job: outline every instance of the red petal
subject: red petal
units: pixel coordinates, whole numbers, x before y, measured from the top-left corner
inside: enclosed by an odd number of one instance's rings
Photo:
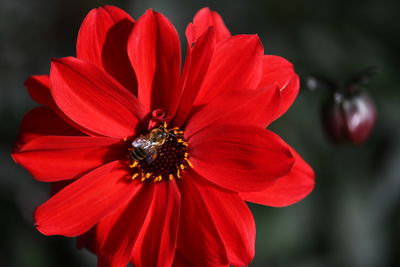
[[[104,164],[115,160],[123,156],[123,147],[119,144],[121,140],[105,137],[69,136],[43,136],[35,139],[20,148],[13,156],[14,160],[23,166],[38,180],[48,182],[77,178],[87,172]]]
[[[289,150],[282,140],[275,134],[267,130],[252,126],[226,125],[213,125],[208,127],[194,135],[189,139],[191,160],[194,166],[195,171],[212,182],[227,189],[239,192],[257,191],[274,183],[276,179],[284,175],[288,174],[293,165],[293,159]]]
[[[127,13],[116,7],[110,6],[106,6],[93,9],[88,13],[81,25],[78,36],[76,48],[77,52],[77,57],[85,60],[101,68],[103,65],[103,60],[102,55],[108,32],[117,23],[123,20],[130,20],[133,25],[133,21]]]
[[[31,76],[26,80],[24,85],[27,87],[29,93],[33,100],[42,105],[45,106],[52,108],[56,106],[52,97],[50,89],[50,80],[48,75],[34,75],[36,76]]]
[[[160,267],[167,266],[171,266],[174,257],[177,239],[178,224],[181,205],[180,193],[174,180],[169,182],[161,182],[155,185],[152,203],[148,211],[148,215],[134,249],[134,253],[133,258],[135,266],[156,266]]]
[[[272,115],[278,111],[280,102],[280,96],[279,89],[270,87],[270,88],[251,90],[239,90],[233,91],[215,98],[209,103],[200,108],[197,112],[192,115],[185,129],[185,137],[189,138],[197,132],[210,125],[216,123],[223,123],[235,122],[239,124],[243,124],[264,127],[270,123],[273,119]]]
[[[298,76],[294,73],[292,65],[287,61],[281,58],[274,56],[266,56],[264,59],[264,69],[263,78],[259,85],[259,89],[255,90],[247,90],[247,92],[243,90],[231,91],[225,94],[221,94],[213,99],[206,105],[202,107],[198,107],[196,113],[192,112],[192,117],[188,123],[185,133],[188,137],[206,126],[219,121],[235,121],[240,123],[251,124],[256,126],[265,127],[287,110],[297,95],[298,91]]]
[[[17,143],[17,147],[19,147],[38,137],[49,135],[61,135],[72,136],[83,135],[82,133],[66,123],[51,110],[47,108],[43,107],[38,107],[33,109],[25,115],[21,123],[20,130],[20,135]]]
[[[99,134],[112,137],[121,138],[132,136],[135,132],[135,128],[140,120],[144,115],[142,107],[134,95],[122,87],[111,77],[93,65],[75,58],[70,57],[66,58],[53,60],[51,69],[52,93],[56,103],[59,107],[70,119],[84,127]]]
[[[207,7],[199,10],[195,16],[194,15],[193,24],[194,24],[196,28],[196,32],[197,36],[199,36],[208,29],[211,25],[214,29],[216,34],[216,41],[219,42],[228,38],[232,36],[231,35],[229,31],[225,25],[221,17],[217,12],[213,11],[212,11]],[[187,36],[187,39],[190,40],[189,36]]]
[[[245,124],[251,125],[264,128],[268,126],[275,118],[275,114],[279,112],[281,100],[282,95],[281,94],[278,87],[268,87],[266,88],[258,89],[256,93],[255,91],[248,92],[254,96],[247,96],[246,100],[242,99],[242,104],[237,104],[237,106],[227,110],[227,112],[222,114],[220,120],[227,122],[232,121],[241,122]],[[226,103],[228,98],[226,97]]]
[[[97,224],[95,234],[95,243],[97,247],[96,252],[99,258],[98,267],[119,266],[123,267],[127,265],[131,258],[133,248],[147,215],[154,196],[154,186],[150,186],[142,183],[137,186],[141,188],[136,195],[126,205],[122,207],[116,212],[108,216]]]
[[[117,7],[109,6],[105,6],[91,10],[82,23],[78,36],[77,43],[77,57],[90,62],[101,68],[110,74],[129,90],[135,94],[137,91],[137,85],[135,75],[132,67],[129,61],[127,53],[127,41],[134,24],[133,19],[125,12]]]
[[[182,215],[180,224],[178,248],[181,253],[197,266],[218,266],[230,264],[237,266],[249,265],[254,255],[255,241],[255,224],[251,213],[247,206],[237,193],[223,191],[215,188],[204,183],[200,182],[203,178],[199,177],[193,172],[189,171],[187,176],[182,181]]]
[[[290,62],[283,58],[278,56],[266,55],[264,57],[263,72],[263,76],[260,82],[259,87],[263,88],[271,85],[278,86],[280,90],[281,96],[280,108],[273,116],[274,119],[278,118],[286,112],[292,104],[298,95],[300,84],[298,75],[294,71],[293,66]]]
[[[315,182],[314,178],[315,178],[313,170],[293,149],[292,152],[295,158],[295,162],[293,167],[289,174],[278,179],[276,183],[270,187],[258,192],[252,192],[240,193],[242,198],[247,201],[270,206],[277,207],[281,207],[290,205],[299,201],[308,195],[313,190]]]
[[[28,89],[28,91],[31,96],[36,102],[52,109],[66,122],[75,128],[89,135],[99,135],[77,124],[66,116],[58,107],[54,101],[53,96],[51,95],[49,75],[42,75],[38,76],[33,76],[29,77],[25,83],[25,85]]]
[[[259,83],[262,74],[263,48],[258,36],[254,35],[236,35],[224,41],[217,43],[214,55],[212,59],[205,79],[195,104],[199,105],[207,103],[217,96],[222,95],[230,91],[248,89],[255,89]]]
[[[137,183],[131,182],[127,179],[127,173],[120,163],[116,161],[99,168],[87,174],[68,186],[62,190],[36,209],[34,214],[36,227],[40,232],[46,235],[54,235],[75,236],[80,235],[87,231],[104,217],[116,210],[133,196],[137,187]]]
[[[138,20],[133,30],[128,43],[128,54],[138,79],[138,98],[148,111],[156,109],[164,109],[170,117],[175,111],[179,102],[180,92],[178,87],[178,83],[180,68],[180,42],[176,30],[166,17],[159,13],[155,12],[150,9]]]
[[[181,79],[181,86],[183,93],[179,105],[179,106],[174,118],[174,125],[180,126],[186,118],[201,87],[205,75],[208,69],[215,47],[215,34],[212,28],[210,28],[194,42],[192,44],[188,44],[188,51]],[[188,27],[189,28],[193,27],[191,23]]]

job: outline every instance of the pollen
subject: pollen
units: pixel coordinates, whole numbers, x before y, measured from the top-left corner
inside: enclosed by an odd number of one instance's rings
[[[129,167],[131,170],[131,179],[133,180],[139,177],[142,182],[149,181],[156,183],[163,181],[170,181],[176,178],[181,179],[182,177],[182,172],[189,168],[193,168],[193,164],[189,160],[188,144],[184,138],[184,132],[177,127],[168,129],[168,125],[165,123],[153,129],[145,135],[141,135],[134,139],[131,146],[128,150],[130,161]]]

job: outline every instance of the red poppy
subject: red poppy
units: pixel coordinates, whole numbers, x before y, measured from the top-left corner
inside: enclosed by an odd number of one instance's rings
[[[77,42],[77,56],[52,60],[50,75],[32,76],[25,83],[33,99],[44,107],[35,108],[27,114],[22,123],[21,135],[13,155],[15,161],[22,165],[38,180],[52,183],[54,196],[35,210],[34,218],[37,229],[45,235],[79,236],[78,244],[91,250],[98,255],[98,266],[124,266],[131,262],[136,266],[236,266],[248,265],[254,256],[255,228],[253,217],[245,201],[272,206],[286,206],[301,200],[314,188],[314,172],[289,145],[265,127],[284,113],[294,101],[299,89],[299,80],[293,69],[292,64],[278,56],[264,55],[264,49],[257,35],[231,35],[218,14],[206,8],[200,10],[186,29],[187,51],[185,63],[181,72],[181,54],[179,37],[173,25],[162,14],[149,10],[136,22],[125,12],[115,7],[106,6],[90,11],[81,26]]]

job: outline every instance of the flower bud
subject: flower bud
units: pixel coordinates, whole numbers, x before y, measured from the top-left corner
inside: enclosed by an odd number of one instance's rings
[[[346,143],[361,144],[368,138],[376,121],[376,110],[375,105],[372,99],[364,89],[359,88],[356,90],[351,90],[351,92],[342,92],[339,90],[332,92],[324,104],[322,108],[323,124],[328,135],[337,143]]]

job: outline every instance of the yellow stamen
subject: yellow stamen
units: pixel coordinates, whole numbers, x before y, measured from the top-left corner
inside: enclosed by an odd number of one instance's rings
[[[185,142],[181,139],[177,139],[177,142],[179,143],[183,143]]]
[[[181,170],[184,170],[186,168],[183,164],[179,164],[181,165],[179,166]]]
[[[188,158],[185,158],[185,160],[191,168],[193,168],[193,164],[190,162]]]
[[[182,142],[183,145],[187,147],[188,145],[188,143],[186,142]]]
[[[167,128],[167,122],[164,122],[163,127],[166,128]]]
[[[158,182],[162,180],[162,176],[161,175],[157,176],[154,180],[154,182]]]
[[[134,168],[138,166],[139,162],[138,161],[134,161],[131,165],[129,165],[130,168]]]
[[[184,157],[186,160],[189,155],[189,153],[185,152],[184,155]]]
[[[171,174],[169,174],[169,180],[173,180],[174,178],[175,177]]]
[[[146,173],[145,176],[146,178],[150,178],[152,175],[152,173]]]
[[[139,173],[135,173],[131,178],[132,180],[136,179],[139,175]]]
[[[179,130],[173,130],[173,133],[176,135],[185,133],[183,131]]]
[[[182,178],[180,169],[178,167],[177,169],[177,173],[176,173],[178,178],[181,179]]]

